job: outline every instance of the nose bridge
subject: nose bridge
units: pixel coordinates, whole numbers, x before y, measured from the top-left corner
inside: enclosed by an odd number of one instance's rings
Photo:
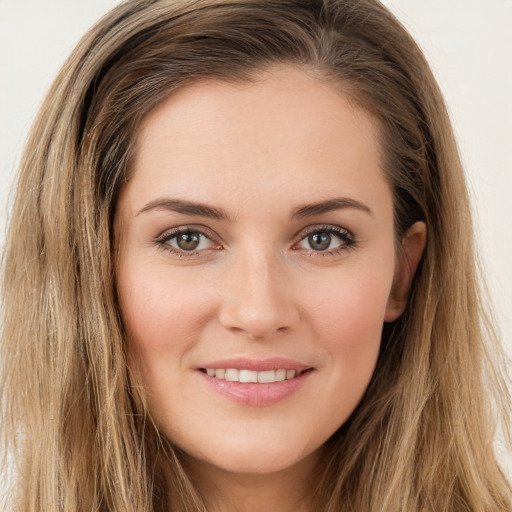
[[[298,319],[298,313],[289,289],[286,285],[286,274],[283,261],[270,246],[271,244],[260,243],[251,246],[233,256],[233,260],[226,278],[220,319],[223,326],[233,331],[242,333],[251,338],[264,338],[278,331],[284,331],[290,329]]]

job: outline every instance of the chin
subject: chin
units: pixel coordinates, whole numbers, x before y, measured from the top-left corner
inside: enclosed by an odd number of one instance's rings
[[[246,441],[237,446],[231,444],[220,451],[199,453],[195,456],[186,456],[190,464],[205,464],[226,472],[239,475],[249,474],[256,475],[268,475],[289,469],[295,466],[300,467],[304,464],[308,466],[317,459],[319,449],[312,452],[307,451],[299,452],[296,447],[286,446],[273,446],[268,444],[262,445],[258,443],[252,445]]]
[[[225,460],[219,461],[217,467],[233,474],[260,474],[260,475],[276,473],[287,469],[293,466],[297,461],[294,459],[279,454],[274,457],[271,456],[265,457],[241,454],[234,457],[229,457]]]

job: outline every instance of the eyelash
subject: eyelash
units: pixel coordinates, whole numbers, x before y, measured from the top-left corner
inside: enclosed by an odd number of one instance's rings
[[[357,241],[353,234],[346,229],[337,226],[329,225],[317,225],[311,228],[307,228],[301,232],[299,241],[294,244],[294,247],[311,235],[318,233],[333,235],[337,237],[341,242],[339,246],[331,250],[317,251],[310,249],[310,254],[315,257],[324,257],[335,256],[357,247]]]
[[[293,244],[292,248],[296,247],[309,236],[319,233],[333,235],[338,238],[341,242],[339,246],[331,250],[317,251],[310,249],[309,252],[313,257],[324,257],[335,256],[343,252],[357,247],[357,242],[353,234],[346,229],[331,225],[318,225],[302,231],[296,236],[300,237],[298,241]],[[157,247],[176,256],[185,258],[197,256],[206,249],[188,251],[175,248],[170,245],[169,242],[181,235],[190,234],[196,234],[209,240],[215,246],[208,249],[219,250],[222,248],[220,244],[214,242],[214,237],[209,231],[201,227],[189,226],[185,226],[176,228],[166,232],[155,240]],[[300,250],[299,247],[294,250]]]
[[[192,226],[185,226],[183,227],[179,227],[166,232],[157,238],[155,242],[159,248],[170,253],[175,256],[187,258],[186,257],[196,256],[200,254],[202,250],[192,250],[188,251],[175,248],[170,245],[169,242],[181,235],[190,234],[197,234],[211,241],[216,247],[212,248],[214,250],[218,250],[221,248],[220,244],[215,244],[213,235],[207,230],[205,228]]]

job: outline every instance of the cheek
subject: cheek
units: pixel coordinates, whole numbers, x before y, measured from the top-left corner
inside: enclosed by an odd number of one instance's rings
[[[308,308],[312,315],[312,323],[319,329],[326,333],[327,338],[335,340],[342,344],[353,342],[359,345],[370,333],[381,332],[392,281],[392,271],[382,272],[365,268],[363,272],[349,269],[324,281],[323,285],[307,286],[308,292]]]
[[[328,354],[327,358],[322,359],[322,371],[318,375],[325,375],[320,391],[311,400],[317,404],[317,410],[325,412],[326,437],[346,421],[361,399],[372,377],[379,353],[386,305],[391,285],[390,272],[381,273],[377,271],[358,273],[354,268],[352,272],[343,272],[326,282],[324,286],[309,286],[309,325],[311,326],[310,337],[315,340],[317,353]]]
[[[141,266],[144,271],[119,272],[118,291],[123,320],[129,341],[129,349],[137,352],[139,357],[146,359],[171,351],[178,353],[185,350],[196,338],[208,316],[208,312],[211,308],[212,298],[199,277],[195,279],[188,279],[183,276],[187,273],[180,272],[170,275],[169,269],[159,269],[153,265]],[[131,265],[132,270],[138,266]]]
[[[213,297],[207,293],[201,279],[184,279],[183,272],[171,273],[168,267],[160,268],[154,265],[130,265],[129,272],[123,273],[123,266],[118,271],[118,292],[123,320],[127,337],[127,353],[132,373],[133,382],[143,386],[145,390],[145,396],[155,421],[168,427],[176,423],[171,419],[177,414],[187,389],[186,370],[189,365],[189,355],[200,339],[204,324],[211,315]],[[168,434],[174,436],[174,429],[170,429]]]
[[[392,281],[393,258],[389,258],[387,264],[345,269],[324,282],[321,287],[317,281],[317,286],[308,285],[309,295],[307,309],[310,315],[309,324],[313,330],[310,334],[317,342],[317,348],[330,356],[327,364],[331,369],[333,392],[343,394],[343,403],[355,405],[363,393],[373,373],[379,352],[385,313]]]

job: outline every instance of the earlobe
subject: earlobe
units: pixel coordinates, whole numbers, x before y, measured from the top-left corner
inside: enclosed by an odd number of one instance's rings
[[[426,226],[424,222],[418,221],[411,226],[405,235],[402,240],[402,249],[395,269],[395,273],[384,319],[387,322],[391,322],[397,319],[402,314],[406,307],[410,288],[415,272],[420,261],[425,247],[427,234],[426,231]]]

